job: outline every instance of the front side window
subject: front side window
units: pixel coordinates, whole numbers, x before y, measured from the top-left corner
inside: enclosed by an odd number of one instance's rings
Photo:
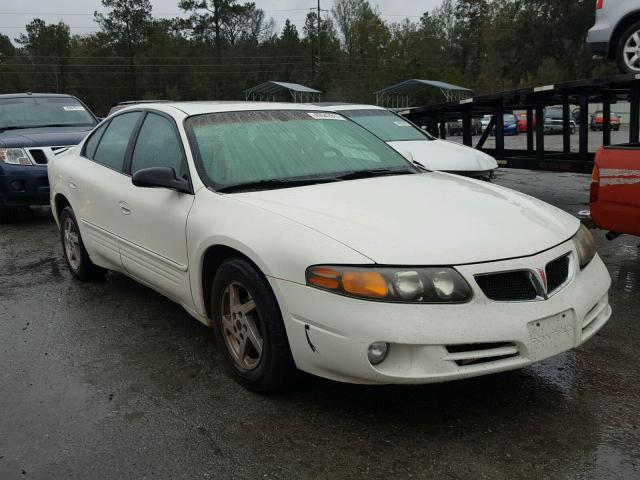
[[[131,172],[132,176],[136,171],[146,168],[159,167],[167,167],[172,168],[178,177],[182,175],[183,155],[178,136],[172,122],[166,118],[157,114],[149,113],[145,119],[139,133],[133,153],[131,165]]]
[[[357,110],[341,111],[340,113],[362,126],[386,142],[397,141],[428,140],[432,139],[425,133],[400,117],[386,110],[372,109],[370,110]]]
[[[92,114],[76,99],[72,97],[20,97],[0,99],[0,131],[14,129],[52,127],[91,127],[95,125],[96,121]]]
[[[318,177],[329,178],[347,173],[375,170],[414,172],[412,165],[382,141],[356,124],[335,113],[304,111],[243,111],[199,115],[188,118],[186,123],[205,182],[217,189],[240,184],[273,180],[287,180]]]
[[[130,112],[114,117],[110,122],[100,141],[94,154],[93,159],[97,162],[118,171],[122,171],[126,152],[132,133],[140,117],[141,112]]]

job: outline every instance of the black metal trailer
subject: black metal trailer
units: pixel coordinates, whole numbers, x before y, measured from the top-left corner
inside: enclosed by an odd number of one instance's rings
[[[593,167],[594,152],[588,152],[589,116],[588,108],[590,103],[603,103],[602,145],[611,144],[611,127],[610,120],[611,104],[622,101],[630,101],[629,143],[640,142],[640,74],[624,74],[521,89],[478,96],[458,101],[413,108],[401,112],[406,118],[419,125],[438,132],[440,138],[446,138],[446,122],[462,119],[463,127],[463,144],[472,147],[472,118],[490,114],[491,119],[475,147],[493,155],[504,167],[567,171],[590,173]],[[505,149],[503,125],[503,114],[515,110],[527,110],[527,150]],[[544,108],[552,105],[562,105],[563,115],[563,147],[561,151],[545,151]],[[570,138],[571,104],[579,106],[579,145],[578,152],[572,152]],[[495,126],[495,149],[482,148]],[[535,132],[531,127],[535,118]]]

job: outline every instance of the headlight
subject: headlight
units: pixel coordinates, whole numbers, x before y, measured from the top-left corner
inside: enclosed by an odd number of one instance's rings
[[[325,290],[352,297],[390,302],[417,303],[464,303],[472,298],[472,290],[462,276],[455,269],[448,267],[430,267],[410,268],[388,267],[358,267],[329,265],[327,266],[312,266],[306,269],[306,280],[308,285]]]
[[[588,265],[594,257],[596,253],[596,247],[594,239],[588,228],[583,225],[582,224],[573,239],[575,245],[578,257],[579,264],[581,269]]]
[[[21,165],[31,165],[33,164],[27,153],[24,149],[20,148],[0,148],[0,161],[8,164]]]

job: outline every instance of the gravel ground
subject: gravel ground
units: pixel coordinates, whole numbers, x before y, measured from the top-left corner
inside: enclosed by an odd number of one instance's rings
[[[608,325],[585,346],[519,371],[445,384],[413,387],[364,387],[307,378],[289,392],[263,397],[244,390],[227,376],[208,330],[167,299],[119,274],[110,274],[100,283],[73,282],[63,262],[56,228],[47,209],[39,209],[19,221],[0,228],[0,479],[257,478],[597,478],[640,479],[640,381],[637,340],[640,336],[640,258],[637,238],[625,237],[607,243],[602,232],[595,232],[599,250],[612,275],[611,302],[615,313]],[[495,182],[529,193],[575,214],[586,207],[589,176],[502,169]]]

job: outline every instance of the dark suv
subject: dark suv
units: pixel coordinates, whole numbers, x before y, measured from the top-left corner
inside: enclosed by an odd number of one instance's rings
[[[49,187],[47,173],[47,163],[55,156],[56,152],[79,143],[97,123],[96,117],[80,100],[72,96],[57,94],[38,94],[27,93],[0,95],[0,218],[8,216],[17,207],[32,205],[49,205]]]

